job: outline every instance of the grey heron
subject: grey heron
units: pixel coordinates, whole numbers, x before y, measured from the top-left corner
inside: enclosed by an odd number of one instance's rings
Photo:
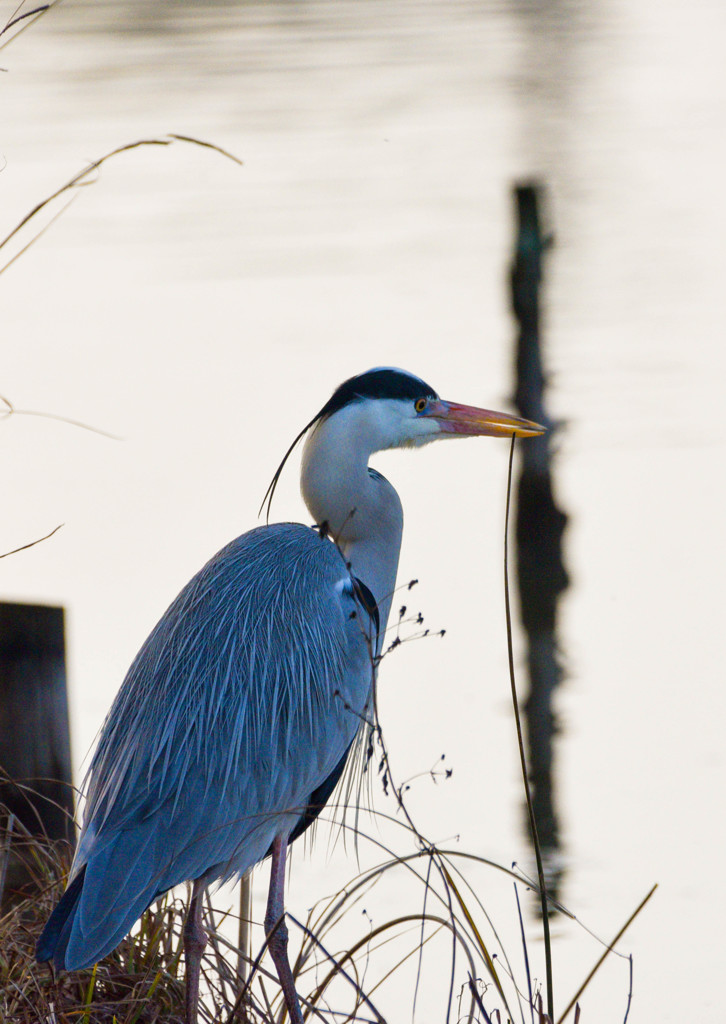
[[[135,659],[105,721],[89,771],[83,825],[66,890],[37,943],[37,958],[67,971],[92,965],[113,950],[148,906],[173,886],[189,880],[194,885],[184,932],[187,1024],[196,1022],[201,958],[206,940],[201,919],[203,893],[208,885],[238,878],[269,854],[272,869],[264,927],[292,1022],[303,1023],[288,956],[284,909],[284,876],[287,847],[312,822],[330,796],[371,713],[375,670],[395,588],[403,524],[402,504],[391,483],[367,463],[375,451],[473,435],[534,436],[544,429],[526,420],[441,400],[426,382],[400,369],[376,368],[345,381],[292,443],[268,490],[269,500],[293,446],[307,434],[302,457],[301,492],[316,527],[285,523],[261,526],[239,537],[216,554],[184,588],[151,633]]]

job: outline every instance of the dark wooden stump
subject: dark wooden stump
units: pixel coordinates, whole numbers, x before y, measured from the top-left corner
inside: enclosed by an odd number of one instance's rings
[[[5,848],[8,822],[14,818],[10,857],[5,878],[6,894],[26,883],[27,876],[22,857],[12,853],[14,843],[23,833],[75,842],[73,819],[74,802],[72,785],[65,663],[64,613],[61,607],[0,603],[0,849]]]

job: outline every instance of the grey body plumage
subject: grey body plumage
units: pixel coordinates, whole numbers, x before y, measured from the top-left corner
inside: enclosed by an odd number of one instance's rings
[[[147,906],[162,892],[188,879],[225,880],[241,874],[264,857],[278,831],[296,827],[315,788],[330,775],[369,716],[373,670],[369,642],[370,619],[356,598],[350,574],[336,545],[313,530],[298,524],[279,524],[246,533],[216,554],[179,594],[139,652],[108,715],[91,767],[84,827],[72,875],[85,871],[80,898],[52,957],[57,968],[75,969],[93,964],[116,946]],[[303,657],[310,650],[317,652],[314,660]]]

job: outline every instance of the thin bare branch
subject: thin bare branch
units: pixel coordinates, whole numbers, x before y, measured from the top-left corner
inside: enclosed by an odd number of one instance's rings
[[[8,557],[35,546],[49,539],[57,532],[61,529],[64,524],[58,524],[51,532],[44,536],[5,553],[0,553],[0,558]]]
[[[4,273],[11,266],[35,244],[46,232],[63,214],[67,209],[75,200],[77,196],[72,196],[61,209],[56,212],[47,223],[4,264],[0,268],[0,274]]]
[[[123,153],[149,146],[167,147],[177,142],[187,143],[214,151],[238,164],[243,162],[227,151],[211,143],[188,136],[172,134],[166,137],[139,140],[119,146],[89,164],[54,192],[35,205],[0,242],[0,251],[29,223],[47,207],[65,193],[82,188],[94,183],[96,172],[107,162]],[[13,258],[0,268],[0,273],[11,265],[16,257]]]
[[[121,441],[123,438],[102,429],[62,415],[35,410],[17,409],[6,396],[0,395],[0,402],[7,407],[0,410],[0,420],[15,415],[32,416],[57,421],[95,433],[113,440]]]
[[[0,50],[3,49],[52,7],[57,5],[61,0],[52,0],[48,3],[35,8],[29,11],[22,12],[25,0],[21,0],[0,32],[0,38],[23,21],[24,25],[0,44]]]
[[[190,143],[204,148],[208,148],[231,160],[241,166],[245,163],[233,154],[221,147],[213,143],[198,139],[194,137],[175,133],[170,133],[168,138],[180,141]]]

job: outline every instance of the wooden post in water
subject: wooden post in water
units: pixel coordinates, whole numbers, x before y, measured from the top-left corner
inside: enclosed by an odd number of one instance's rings
[[[558,598],[569,582],[562,558],[562,538],[568,517],[555,505],[551,469],[551,429],[543,435],[528,440],[519,446],[520,472],[517,488],[517,572],[522,622],[527,636],[530,690],[526,705],[529,772],[537,830],[545,862],[549,893],[556,898],[560,872],[558,867],[559,831],[552,775],[554,719],[551,700],[561,674],[556,627]],[[552,423],[545,409],[546,376],[543,365],[540,323],[540,293],[544,253],[552,242],[541,231],[538,203],[539,188],[529,183],[514,188],[517,221],[514,258],[511,273],[512,310],[518,323],[515,402],[521,416],[550,427]]]
[[[15,837],[24,832],[75,842],[73,819],[74,806],[72,784],[65,662],[64,613],[61,607],[0,603],[0,847],[4,848],[8,822],[14,821],[4,888],[8,894],[29,880],[21,856],[12,853]]]

